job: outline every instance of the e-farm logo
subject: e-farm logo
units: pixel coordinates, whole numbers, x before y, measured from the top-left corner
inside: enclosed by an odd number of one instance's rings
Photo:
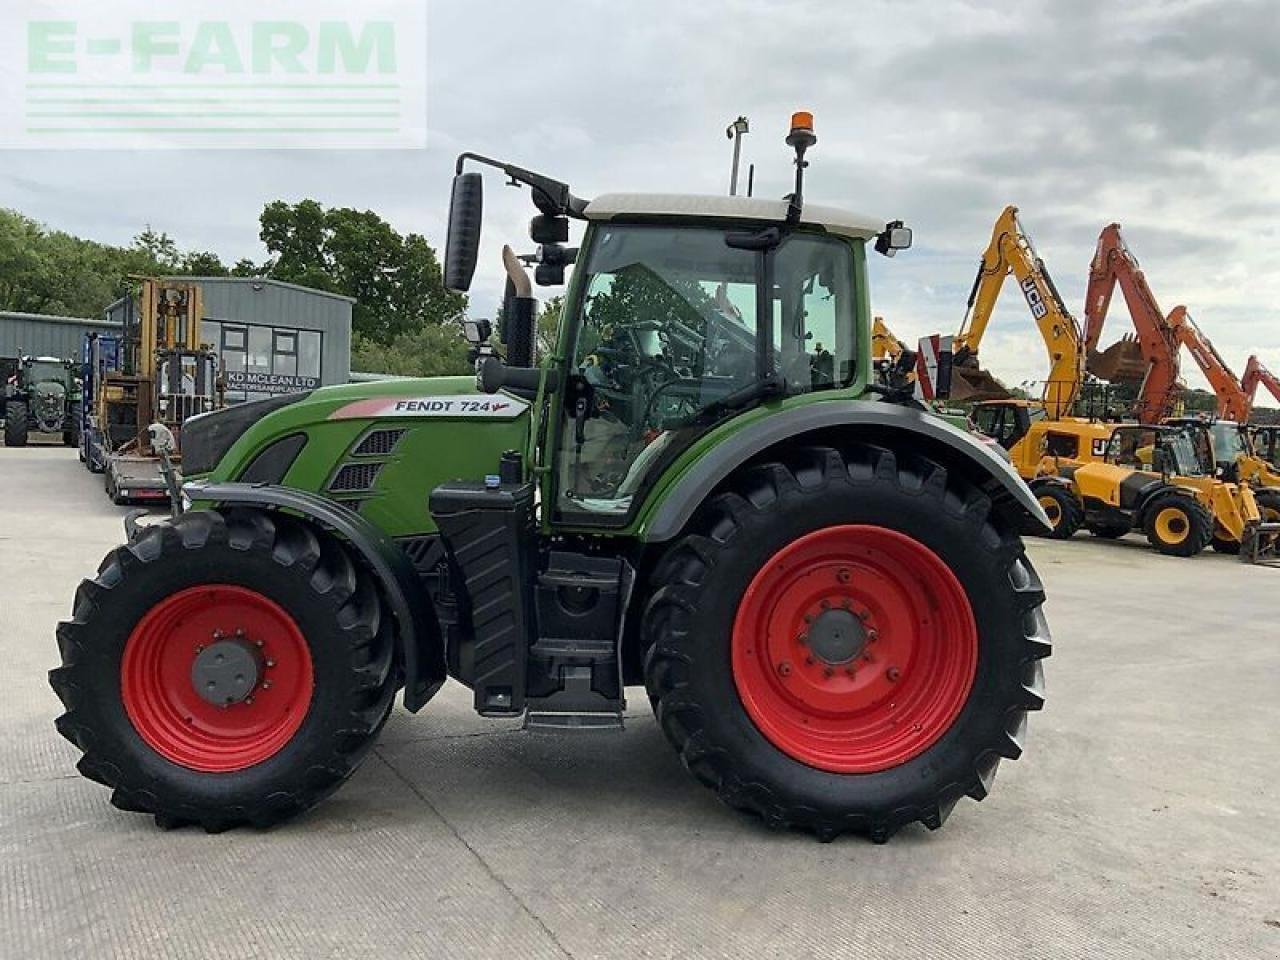
[[[271,0],[225,0],[216,4],[195,0],[158,5],[147,0],[5,0],[0,6],[0,146],[14,148],[422,148],[426,132],[426,0]]]

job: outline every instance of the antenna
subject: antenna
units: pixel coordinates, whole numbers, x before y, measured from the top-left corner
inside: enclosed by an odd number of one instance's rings
[[[733,153],[729,191],[730,196],[737,196],[742,137],[749,132],[749,123],[747,117],[741,115],[726,128],[726,137],[733,141]]]

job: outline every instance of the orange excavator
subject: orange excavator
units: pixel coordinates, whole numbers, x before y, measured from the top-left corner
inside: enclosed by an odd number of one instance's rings
[[[1085,373],[1083,343],[1079,325],[1066,307],[1047,270],[1018,219],[1016,206],[1006,206],[993,227],[991,239],[980,263],[959,334],[955,339],[951,397],[956,400],[1005,399],[1010,395],[992,375],[978,366],[977,353],[1005,279],[1013,274],[1049,353],[1050,371],[1042,394],[1043,406],[1048,418],[1055,421],[1068,416],[1081,390]]]
[[[1247,423],[1252,409],[1252,400],[1218,351],[1204,334],[1183,306],[1178,306],[1170,313],[1167,322],[1178,344],[1186,347],[1210,385],[1217,399],[1217,418],[1242,424]]]
[[[1247,363],[1244,375],[1241,381],[1241,389],[1247,399],[1251,409],[1259,385],[1265,386],[1275,400],[1280,403],[1280,380],[1260,361],[1256,355],[1251,355]]]
[[[1095,376],[1113,383],[1136,383],[1140,385],[1133,412],[1141,424],[1159,424],[1173,413],[1182,388],[1179,378],[1179,343],[1174,331],[1160,309],[1137,261],[1122,237],[1119,223],[1110,223],[1100,234],[1091,266],[1086,296],[1084,337],[1087,370]],[[1136,331],[1136,338],[1127,336],[1101,352],[1097,349],[1113,294],[1118,283]]]
[[[1210,426],[1216,461],[1226,478],[1264,488],[1280,488],[1280,472],[1256,448],[1248,427],[1254,393],[1258,382],[1265,382],[1270,375],[1256,358],[1252,358],[1244,381],[1239,381],[1218,352],[1184,308],[1178,306],[1170,314],[1168,320],[1179,343],[1186,346],[1215,393],[1218,402],[1216,418]],[[1276,519],[1280,519],[1280,500],[1271,503]]]

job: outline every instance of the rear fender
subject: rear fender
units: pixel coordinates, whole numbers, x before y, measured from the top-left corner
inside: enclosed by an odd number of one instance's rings
[[[193,502],[209,503],[215,507],[230,506],[254,507],[271,512],[284,511],[300,515],[346,542],[376,579],[397,626],[396,641],[405,673],[404,707],[416,713],[439,689],[446,679],[445,649],[439,625],[409,558],[395,542],[361,516],[324,497],[292,488],[265,484],[194,482],[185,484],[182,492]]]
[[[730,434],[700,457],[671,485],[644,525],[640,534],[646,542],[665,542],[679,535],[704,500],[739,467],[768,449],[785,443],[828,442],[834,436],[884,445],[893,448],[912,447],[964,473],[967,478],[992,496],[998,510],[1014,523],[1014,514],[1027,513],[1047,529],[1052,529],[1041,506],[1011,465],[972,435],[927,412],[884,402],[833,400],[792,407]]]

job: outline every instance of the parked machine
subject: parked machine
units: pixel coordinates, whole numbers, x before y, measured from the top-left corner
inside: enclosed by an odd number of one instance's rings
[[[1107,425],[1071,415],[1085,378],[1084,351],[1079,325],[1066,308],[1045,265],[1019,221],[1016,207],[1008,206],[997,220],[988,247],[980,264],[960,332],[954,339],[955,361],[950,399],[974,401],[971,415],[977,429],[1006,449],[1016,470],[1028,482],[1043,473],[1045,459],[1085,460],[1100,458],[1112,429]],[[1012,274],[1018,281],[1050,359],[1050,369],[1040,402],[1010,397],[996,379],[978,365],[978,354],[1003,283]],[[1053,502],[1041,504],[1051,511]]]
[[[1253,375],[1246,377],[1253,389],[1246,389],[1245,381],[1237,379],[1223,358],[1185,309],[1179,307],[1170,314],[1170,324],[1180,345],[1186,347],[1208,381],[1218,401],[1217,414],[1210,422],[1217,462],[1226,478],[1258,487],[1280,489],[1280,471],[1265,457],[1258,455],[1254,449],[1254,442],[1248,423],[1251,416],[1256,383],[1262,379],[1258,364],[1253,365]]]
[[[5,421],[4,438],[6,447],[22,447],[27,445],[31,432],[58,434],[65,445],[74,446],[78,445],[81,398],[81,387],[74,362],[60,358],[23,356],[18,359],[14,373],[8,378],[0,395],[0,415]]]
[[[1079,325],[1066,307],[1045,264],[1019,220],[1017,207],[1007,206],[996,221],[968,299],[965,317],[954,343],[955,362],[952,377],[952,399],[959,401],[1008,398],[1008,393],[978,362],[979,350],[1005,280],[1011,274],[1016,280],[1047,349],[1051,366],[1043,390],[1042,403],[1050,419],[1059,420],[1070,415],[1084,378],[1084,357]]]
[[[183,424],[192,417],[215,410],[223,404],[215,353],[200,343],[201,291],[198,285],[143,279],[127,304],[121,332],[114,336],[94,335],[86,336],[84,356],[86,382],[91,385],[91,402],[85,414],[83,458],[91,471],[104,473],[104,487],[115,503],[167,500],[168,487],[148,429],[153,422],[168,428],[180,445]],[[180,463],[180,452],[173,453],[174,463]]]
[[[1127,424],[1115,426],[1102,461],[1079,464],[1061,464],[1054,474],[1041,477],[1032,485],[1042,503],[1056,501],[1047,509],[1057,537],[1066,539],[1083,526],[1099,537],[1114,538],[1133,530],[1144,532],[1152,547],[1168,555],[1192,557],[1211,544],[1221,552],[1238,553],[1253,563],[1265,552],[1273,552],[1280,516],[1264,518],[1251,487],[1218,479],[1208,432],[1202,424],[1164,425]]]
[[[1121,236],[1119,223],[1110,223],[1100,234],[1091,266],[1086,296],[1084,336],[1087,370],[1095,376],[1113,383],[1137,384],[1137,395],[1130,413],[1142,424],[1158,424],[1174,413],[1183,388],[1180,382],[1179,347],[1176,335],[1159,306],[1136,259]],[[1124,337],[1102,352],[1098,348],[1113,294],[1119,285],[1136,332],[1136,338]]]
[[[348,384],[233,407],[189,422],[183,436],[189,510],[113,552],[78,592],[73,617],[57,631],[63,663],[50,677],[67,710],[57,727],[83,751],[79,770],[111,788],[113,803],[169,824],[270,824],[306,809],[337,788],[369,751],[400,687],[408,710],[419,711],[450,675],[471,689],[479,714],[524,718],[528,729],[574,733],[622,726],[625,687],[640,684],[686,768],[730,805],[828,839],[849,830],[883,841],[908,822],[938,828],[961,798],[986,796],[999,761],[1022,754],[1027,713],[1043,704],[1041,660],[1050,652],[1041,586],[1017,533],[1040,509],[1014,471],[977,439],[915,406],[878,399],[873,385],[865,251],[905,249],[910,230],[804,200],[803,175],[815,137],[808,114],[796,114],[787,141],[795,150],[795,190],[781,201],[745,197],[617,194],[582,200],[554,178],[468,152],[457,160],[444,271],[449,289],[469,289],[480,242],[483,165],[532,190],[535,277],[511,253],[503,260],[510,284],[497,346],[482,320],[464,324],[478,360],[477,376]],[[558,285],[577,258],[554,351],[534,367],[534,284]],[[581,254],[566,245],[572,220],[585,223]]]

